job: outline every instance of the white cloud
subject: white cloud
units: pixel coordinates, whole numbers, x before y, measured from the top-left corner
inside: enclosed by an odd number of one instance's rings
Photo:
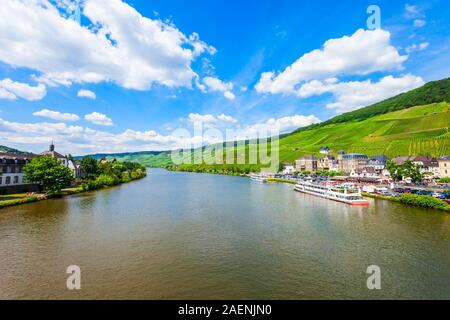
[[[402,77],[396,78],[392,76],[387,76],[383,78],[378,82],[372,82],[371,80],[336,83],[328,83],[315,80],[303,85],[298,92],[298,96],[307,97],[315,95],[319,95],[328,92],[333,93],[336,98],[336,101],[327,105],[327,108],[334,109],[338,112],[346,112],[376,103],[385,99],[421,86],[425,83],[422,78],[411,75],[406,75]]]
[[[191,87],[192,81],[197,76],[190,65],[198,55],[205,52],[212,54],[216,50],[200,40],[197,34],[186,36],[172,24],[144,17],[132,7],[120,0],[85,0],[83,14],[92,24],[88,27],[79,25],[73,20],[64,18],[57,9],[46,0],[3,0],[0,15],[0,61],[15,66],[30,68],[39,72],[34,78],[50,85],[69,85],[73,83],[95,83],[103,81],[110,81],[126,88],[141,90],[148,90],[154,83],[172,87]]]
[[[217,115],[217,119],[224,122],[237,123],[238,121],[234,118],[232,116],[224,115],[226,114],[222,114],[218,116]]]
[[[415,5],[405,4],[405,15],[407,19],[411,19],[417,17],[421,15],[420,12],[419,8]]]
[[[418,44],[414,44],[410,46],[409,46],[405,49],[407,53],[411,53],[412,52],[426,50],[424,49],[428,48],[429,44],[428,42],[424,42],[417,45]]]
[[[197,83],[197,85],[201,91],[206,92],[223,92],[225,98],[230,99],[228,100],[233,100],[236,98],[232,91],[233,87],[233,83],[229,82],[225,82],[219,79],[219,78],[209,76],[204,78],[203,79],[202,83]]]
[[[233,84],[229,82],[228,83],[214,77],[206,77],[203,79],[203,83],[207,86],[206,87],[209,92],[214,92],[218,91],[223,92],[228,91],[233,89]]]
[[[221,122],[224,123],[232,123],[234,124],[238,122],[236,119],[231,116],[223,114],[223,113],[217,116],[212,115],[210,114],[206,114],[190,113],[188,116],[188,120],[191,124],[200,123],[208,127],[211,127]]]
[[[224,93],[224,97],[228,99],[229,100],[233,100],[237,97],[230,91],[225,91]]]
[[[305,54],[282,72],[277,74],[274,72],[262,72],[261,79],[254,88],[261,93],[283,94],[294,93],[299,85],[306,81],[313,80],[320,80],[335,77],[339,75],[366,75],[378,71],[384,71],[402,68],[402,64],[407,58],[407,56],[401,56],[395,48],[390,45],[390,32],[383,30],[367,30],[359,29],[352,35],[326,41],[322,49],[317,49]]]
[[[250,125],[244,128],[244,132],[249,136],[254,136],[258,133],[268,131],[284,133],[303,127],[313,124],[321,122],[319,118],[313,115],[306,116],[302,115],[294,115],[278,118],[272,118],[263,123],[261,123]]]
[[[409,20],[414,20],[413,22],[413,26],[416,27],[422,27],[426,25],[426,19],[425,21],[426,16],[423,12],[423,10],[416,5],[405,4],[405,18]]]
[[[31,101],[40,100],[45,97],[47,93],[45,85],[41,84],[35,86],[31,86],[25,83],[15,82],[8,78],[6,79],[0,80],[0,98],[14,100],[18,98],[22,98],[26,100]]]
[[[213,143],[220,142],[217,138],[174,134],[166,135],[161,135],[153,130],[143,131],[139,131],[128,129],[122,132],[116,133],[91,129],[87,127],[68,125],[64,123],[49,123],[45,122],[35,123],[22,123],[6,121],[0,118],[0,134],[5,145],[12,146],[25,150],[29,150],[35,152],[41,152],[47,149],[49,141],[54,140],[58,151],[65,154],[72,153],[70,154],[79,155],[93,153],[138,151],[159,150],[172,150],[180,148],[189,148],[200,143]]]
[[[8,91],[0,87],[0,99],[15,100],[17,97],[15,95]]]
[[[93,112],[93,113],[86,115],[85,115],[84,119],[94,124],[104,126],[111,126],[113,125],[113,121],[108,117],[104,114],[96,112]]]
[[[248,90],[247,86],[241,86],[240,89],[241,92],[247,92]]]
[[[81,89],[83,90],[79,90],[77,94],[78,97],[82,97],[91,99],[95,100],[96,98],[96,94],[93,92],[89,90]]]
[[[78,115],[69,113],[62,113],[58,111],[54,111],[46,109],[44,109],[33,113],[34,116],[46,117],[51,119],[63,121],[77,121],[80,119]]]
[[[217,122],[217,121],[216,117],[210,114],[206,114],[204,115],[196,113],[190,113],[188,116],[188,121],[192,123],[200,123],[209,124]]]
[[[36,152],[41,152],[46,149],[49,141],[54,140],[58,151],[67,154],[79,155],[93,153],[142,151],[149,150],[171,150],[221,142],[228,138],[232,140],[241,136],[231,136],[205,132],[203,136],[197,135],[191,136],[188,131],[179,132],[175,131],[168,135],[162,135],[153,130],[139,131],[128,129],[122,132],[115,133],[62,123],[49,123],[45,122],[33,123],[25,123],[11,122],[0,118],[0,134],[3,144],[21,149]],[[291,117],[273,118],[263,123],[250,125],[243,128],[237,125],[235,126],[242,135],[243,139],[251,138],[261,134],[261,130],[268,133],[278,130],[283,132],[321,121],[316,117],[295,115]],[[238,123],[235,119],[229,116],[222,114],[216,117],[205,115],[193,114],[190,119],[212,121],[211,119],[233,123]]]
[[[426,21],[422,19],[415,19],[413,23],[413,26],[416,27],[422,27],[426,25]]]

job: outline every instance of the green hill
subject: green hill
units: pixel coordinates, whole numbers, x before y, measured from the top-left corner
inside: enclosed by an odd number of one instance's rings
[[[25,152],[15,149],[11,148],[1,145],[0,146],[0,153],[4,153],[17,154],[27,154],[29,153]]]
[[[430,82],[421,87],[415,89],[398,95],[367,107],[362,108],[357,110],[342,114],[321,123],[298,129],[294,133],[328,125],[335,123],[341,123],[356,120],[363,120],[378,115],[405,109],[416,106],[421,106],[441,102],[450,102],[450,78],[446,78],[446,79]]]
[[[148,167],[164,167],[168,165],[172,164],[171,157],[171,152],[165,151],[147,151],[143,152],[110,154],[95,154],[90,156],[98,160],[105,158],[105,159],[109,160],[116,159],[120,161],[126,161],[137,162]],[[76,157],[76,159],[80,159],[83,157]]]
[[[422,155],[441,156],[445,154],[450,154],[450,135],[448,129],[450,122],[450,103],[442,102],[423,106],[419,106],[379,115],[363,120],[355,120],[338,123],[331,123],[307,130],[296,132],[280,140],[280,161],[292,161],[303,154],[318,154],[321,147],[325,145],[332,149],[333,154],[342,149],[347,152],[354,152],[365,153],[369,155],[384,154],[390,157],[402,155]]]

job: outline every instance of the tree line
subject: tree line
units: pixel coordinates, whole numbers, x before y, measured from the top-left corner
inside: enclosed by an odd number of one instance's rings
[[[91,157],[85,157],[80,162],[82,174],[82,178],[77,182],[81,187],[83,191],[94,190],[119,184],[142,178],[146,176],[146,168],[138,163],[130,162],[120,162],[116,160],[108,161],[104,159],[98,161]],[[62,165],[60,160],[50,156],[41,156],[34,159],[24,166],[23,170],[25,180],[38,185],[41,192],[45,192],[46,194],[53,195],[61,193],[62,189],[70,187],[72,183],[75,179],[71,170],[66,166]]]

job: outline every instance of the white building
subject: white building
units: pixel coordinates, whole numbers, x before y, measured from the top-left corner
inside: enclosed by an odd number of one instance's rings
[[[29,154],[6,154],[0,154],[0,190],[4,189],[8,189],[19,186],[30,185],[24,179],[24,174],[22,170],[25,165],[35,157],[35,155]]]
[[[78,164],[74,161],[69,159],[65,156],[55,151],[55,147],[53,143],[53,142],[49,145],[49,150],[44,152],[39,155],[44,156],[50,156],[54,158],[55,158],[61,162],[61,165],[67,167],[72,171],[74,178],[81,178],[82,176],[81,168],[79,164]]]
[[[446,178],[450,177],[450,156],[446,155],[448,156],[444,156],[438,159],[438,165],[437,176],[441,178]]]
[[[287,164],[283,164],[283,169],[282,173],[285,174],[291,174],[295,172],[295,168],[294,165],[286,163]]]

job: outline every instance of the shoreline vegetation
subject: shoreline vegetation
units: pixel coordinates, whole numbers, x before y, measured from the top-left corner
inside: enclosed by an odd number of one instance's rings
[[[219,174],[224,175],[245,176],[250,174],[254,172],[260,172],[261,168],[261,165],[241,164],[182,164],[180,165],[170,165],[163,168],[169,171],[184,172],[200,173]]]
[[[78,181],[79,186],[71,188],[62,189],[55,192],[53,188],[47,189],[47,191],[36,194],[32,193],[28,193],[8,195],[0,195],[0,209],[8,207],[31,203],[46,200],[64,197],[87,192],[109,188],[141,179],[147,176],[146,167],[133,162],[129,162],[107,161],[103,160],[99,162],[91,158],[85,158],[84,163],[84,168],[86,176],[83,180]]]
[[[399,197],[386,196],[367,193],[363,193],[363,196],[376,199],[383,200],[387,200],[396,202],[417,207],[432,209],[442,210],[443,211],[450,212],[450,205],[444,201],[430,196],[411,194],[404,194]]]

